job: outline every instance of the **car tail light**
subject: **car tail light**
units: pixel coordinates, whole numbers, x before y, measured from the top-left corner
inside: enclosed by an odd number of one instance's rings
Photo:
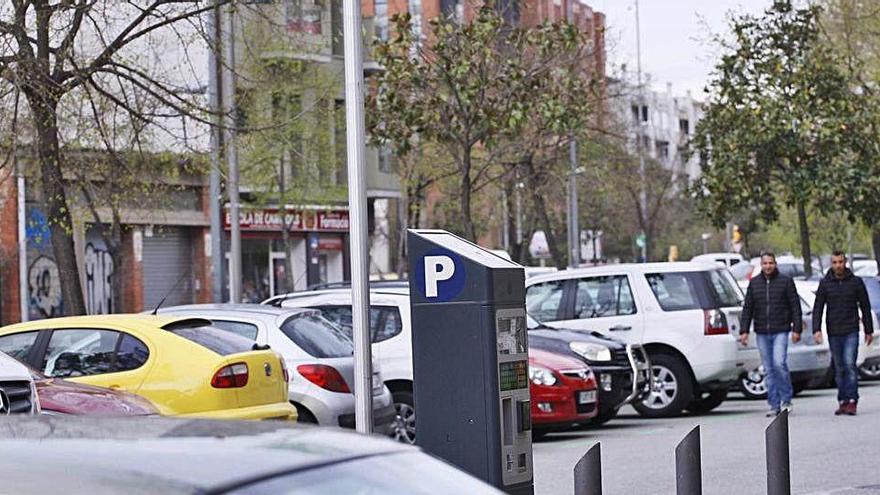
[[[306,379],[324,389],[330,391],[342,393],[351,393],[350,389],[341,375],[335,368],[324,365],[315,364],[313,365],[301,365],[297,367],[297,371]]]
[[[247,385],[249,377],[249,372],[247,364],[242,362],[229,365],[222,368],[216,372],[211,381],[212,388],[240,388]]]
[[[704,329],[704,335],[727,335],[729,331],[725,315],[721,311],[713,309],[714,310],[704,310],[704,320],[705,324]]]
[[[278,361],[280,361],[283,377],[285,382],[289,384],[290,378],[289,373],[284,359],[282,358]]]

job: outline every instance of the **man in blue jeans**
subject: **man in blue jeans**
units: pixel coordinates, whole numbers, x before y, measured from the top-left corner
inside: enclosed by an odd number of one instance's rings
[[[814,337],[817,343],[821,343],[821,327],[823,314],[827,305],[826,326],[838,390],[838,408],[834,415],[856,415],[858,398],[858,373],[856,362],[858,353],[860,312],[865,335],[865,343],[870,346],[873,341],[873,324],[869,299],[864,282],[846,267],[846,255],[840,251],[836,251],[832,254],[831,269],[820,282],[817,290],[813,314]]]
[[[767,416],[775,416],[782,410],[791,411],[793,391],[787,361],[787,353],[789,333],[793,331],[791,338],[795,344],[799,341],[804,324],[802,317],[800,302],[793,280],[778,271],[775,255],[771,252],[764,252],[761,258],[761,274],[751,279],[746,294],[741,317],[740,341],[745,347],[748,343],[750,329],[753,322],[764,370],[770,409]]]

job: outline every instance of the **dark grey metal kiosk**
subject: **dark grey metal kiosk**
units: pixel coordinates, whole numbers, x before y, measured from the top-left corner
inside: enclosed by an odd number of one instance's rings
[[[424,450],[449,462],[499,488],[513,494],[533,494],[533,476],[524,271],[521,266],[446,231],[434,230],[408,230],[408,250],[414,374],[414,397],[417,414],[417,442]]]

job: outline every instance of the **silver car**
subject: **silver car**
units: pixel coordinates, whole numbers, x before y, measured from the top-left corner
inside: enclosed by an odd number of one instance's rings
[[[261,345],[268,345],[283,356],[291,375],[289,385],[289,400],[296,406],[300,422],[354,429],[355,423],[354,415],[355,405],[353,390],[354,378],[353,343],[339,328],[322,317],[320,311],[308,309],[277,308],[258,304],[201,304],[163,308],[158,313],[201,317],[211,320],[216,327],[244,336]],[[391,393],[384,384],[379,370],[374,364],[372,381],[373,385],[374,428],[377,433],[390,434],[396,416]]]

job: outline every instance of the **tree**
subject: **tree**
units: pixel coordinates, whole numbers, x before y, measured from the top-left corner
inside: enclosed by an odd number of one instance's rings
[[[703,175],[693,188],[702,210],[715,225],[720,227],[736,212],[746,209],[755,210],[766,224],[776,220],[781,204],[797,210],[801,250],[807,275],[812,274],[808,209],[827,206],[817,199],[818,193],[834,186],[829,180],[834,170],[850,157],[849,134],[856,123],[853,118],[860,103],[851,89],[850,81],[836,64],[834,52],[822,42],[818,20],[821,9],[815,6],[797,9],[788,1],[778,0],[760,17],[745,15],[734,16],[731,23],[733,42],[721,42],[724,50],[708,88],[709,98],[704,117],[697,126],[694,147],[703,162]]]
[[[492,172],[497,159],[504,154],[501,138],[521,128],[527,111],[529,95],[527,90],[538,78],[547,76],[548,72],[529,72],[522,59],[531,50],[538,50],[529,30],[507,26],[501,15],[492,8],[481,8],[471,22],[463,25],[444,17],[432,21],[432,43],[416,43],[408,15],[394,17],[394,38],[376,46],[377,60],[386,70],[378,77],[376,96],[372,99],[371,112],[375,116],[370,125],[370,132],[380,142],[391,143],[403,153],[408,152],[416,141],[436,143],[455,165],[458,178],[458,229],[471,240],[477,238],[472,209],[473,193],[498,178]]]
[[[53,251],[60,273],[60,282],[66,312],[81,315],[85,310],[73,242],[72,202],[66,189],[68,157],[64,149],[64,138],[68,130],[69,109],[84,101],[108,102],[132,121],[165,133],[166,137],[176,136],[181,116],[197,117],[203,113],[198,98],[186,87],[197,77],[185,78],[193,73],[187,47],[198,40],[198,20],[216,5],[225,5],[230,0],[219,0],[215,3],[197,3],[190,0],[68,0],[52,3],[48,0],[12,0],[0,4],[0,94],[21,93],[28,105],[27,117],[33,134],[33,148],[38,164],[40,186],[44,194]],[[99,147],[109,143],[102,138],[93,144]],[[149,100],[152,105],[140,105]]]
[[[842,56],[838,60],[842,70],[846,72],[858,94],[861,103],[852,117],[859,123],[850,128],[853,153],[846,169],[829,178],[839,186],[832,191],[826,191],[825,201],[836,206],[838,210],[847,212],[850,221],[863,223],[870,229],[872,245],[876,262],[880,265],[880,165],[880,92],[877,87],[880,80],[880,39],[876,36],[880,26],[880,9],[874,3],[861,0],[828,0],[823,2],[826,9],[821,19],[826,41]]]

